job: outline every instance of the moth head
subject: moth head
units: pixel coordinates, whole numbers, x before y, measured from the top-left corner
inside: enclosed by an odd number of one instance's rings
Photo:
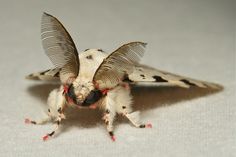
[[[67,94],[68,95],[70,99],[72,99],[74,104],[78,105],[82,105],[83,103],[84,102],[91,92],[92,91],[94,90],[94,86],[92,82],[90,81],[81,81],[79,82],[75,81],[69,86]]]
[[[101,95],[101,89],[112,88],[118,85],[123,79],[125,74],[132,74],[134,67],[134,65],[138,63],[140,59],[143,55],[146,43],[140,42],[132,42],[124,45],[120,47],[110,54],[105,58],[101,58],[103,61],[96,70],[92,80],[87,81],[90,77],[84,80],[79,80],[80,76],[80,64],[79,55],[76,47],[69,33],[68,32],[59,20],[51,15],[45,13],[42,15],[41,28],[41,34],[42,44],[46,54],[55,66],[56,68],[60,69],[60,74],[59,74],[62,84],[70,84],[66,88],[65,93],[70,100],[73,100],[74,103],[78,105],[83,105],[84,101],[90,104],[98,100]],[[85,58],[92,60],[94,56],[89,55]],[[93,82],[96,82],[96,90],[94,87]],[[103,52],[101,49],[97,49],[97,51]]]

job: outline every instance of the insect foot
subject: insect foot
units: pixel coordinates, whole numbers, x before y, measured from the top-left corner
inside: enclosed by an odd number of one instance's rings
[[[47,141],[49,137],[49,135],[45,135],[44,137],[43,135],[43,141]]]
[[[152,124],[150,123],[146,123],[148,124],[143,124],[138,127],[140,128],[152,128]]]
[[[54,135],[55,131],[52,131],[51,133],[44,136],[43,137],[43,141],[46,141],[50,138],[48,137],[52,137]]]
[[[25,119],[25,124],[38,124],[36,122],[31,120],[28,118]]]
[[[152,128],[152,124],[150,123],[149,123],[144,126],[147,128]]]
[[[115,136],[114,135],[113,131],[110,131],[109,134],[111,138],[111,139],[114,143],[116,140]]]

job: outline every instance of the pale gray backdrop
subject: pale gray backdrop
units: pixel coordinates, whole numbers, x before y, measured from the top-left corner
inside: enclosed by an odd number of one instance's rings
[[[75,0],[71,1],[65,0],[43,1],[23,0],[19,1],[7,0],[0,0],[0,69],[1,73],[0,90],[1,103],[0,108],[0,156],[85,156],[127,156],[132,157],[155,156],[193,156],[236,156],[236,125],[235,74],[235,0],[126,0],[122,1],[106,0],[83,1]],[[164,88],[152,89],[142,88],[133,90],[135,97],[135,108],[141,110],[143,121],[153,122],[153,129],[137,129],[130,125],[125,119],[119,118],[115,131],[117,140],[114,144],[108,136],[101,120],[101,112],[87,110],[79,111],[74,111],[63,124],[61,131],[55,138],[46,142],[42,142],[41,137],[52,129],[52,125],[38,126],[28,126],[23,123],[25,117],[39,118],[44,108],[47,95],[49,91],[58,86],[24,80],[26,74],[46,69],[52,66],[42,49],[40,38],[40,25],[41,15],[45,11],[59,18],[71,34],[79,50],[83,50],[87,48],[101,48],[110,52],[126,42],[133,41],[144,41],[148,43],[148,47],[142,62],[151,66],[161,69],[208,81],[216,82],[224,86],[224,90],[213,95],[198,89],[183,90],[178,88]]]

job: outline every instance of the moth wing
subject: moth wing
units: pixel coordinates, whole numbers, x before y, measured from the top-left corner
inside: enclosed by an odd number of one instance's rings
[[[114,87],[118,84],[124,80],[125,75],[130,74],[132,73],[134,69],[134,65],[138,63],[143,55],[144,53],[144,49],[146,45],[146,43],[140,42],[131,42],[120,47],[105,58],[96,71],[94,75],[93,80],[99,87],[99,89],[109,88],[113,88]]]
[[[52,68],[54,69],[50,69],[34,73],[30,74],[26,76],[26,79],[33,80],[37,80],[52,81],[59,81],[60,70],[62,69],[58,68]]]
[[[206,87],[213,88],[221,88],[221,86],[217,84],[201,81],[187,77],[179,75],[164,71],[160,70],[144,65],[140,64],[136,64],[135,66],[135,70],[131,74],[127,75],[127,76],[124,81],[131,83],[129,84],[144,85],[155,85],[153,86],[162,85],[170,85],[179,86],[184,88],[188,88],[191,86],[195,86],[203,88],[208,88]]]
[[[69,78],[76,78],[79,72],[79,59],[77,50],[75,45],[70,35],[58,19],[57,19],[51,15],[45,13],[42,15],[41,28],[41,38],[43,47],[47,55],[52,62],[55,66],[56,68],[61,69],[60,74],[60,79],[62,83],[66,83]]]

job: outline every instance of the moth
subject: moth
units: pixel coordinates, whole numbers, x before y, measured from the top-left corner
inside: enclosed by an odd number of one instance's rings
[[[43,12],[41,23],[41,36],[42,44],[46,54],[49,58],[55,67],[55,68],[28,75],[26,78],[37,80],[60,80],[60,87],[51,91],[48,98],[47,103],[49,107],[47,113],[47,118],[37,121],[25,119],[25,123],[38,124],[42,124],[51,121],[55,122],[55,128],[50,132],[43,136],[43,140],[46,140],[54,135],[61,124],[61,121],[66,119],[65,110],[69,107],[76,106],[76,108],[100,108],[104,113],[103,117],[108,133],[113,141],[115,140],[113,123],[116,115],[120,114],[124,116],[137,128],[151,128],[153,125],[146,123],[142,123],[140,120],[139,111],[133,111],[132,106],[132,97],[130,91],[130,85],[136,85],[145,84],[153,86],[166,85],[172,85],[187,88],[191,86],[195,86],[203,88],[219,88],[218,84],[204,82],[159,70],[153,68],[139,63],[141,58],[144,54],[145,48],[147,44],[143,42],[131,42],[123,45],[115,50],[111,53],[104,52],[102,49],[87,49],[82,52],[78,53],[77,49],[70,35],[59,20],[51,15]]]

